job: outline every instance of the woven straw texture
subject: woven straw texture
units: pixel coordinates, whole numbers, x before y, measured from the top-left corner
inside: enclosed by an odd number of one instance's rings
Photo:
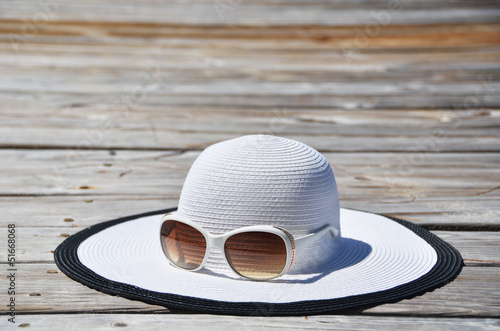
[[[328,161],[316,150],[300,142],[284,138],[265,135],[249,135],[226,141],[208,147],[197,159],[190,170],[183,187],[178,208],[179,213],[197,222],[213,234],[221,234],[231,230],[250,225],[272,225],[284,228],[296,237],[310,233],[330,223],[340,230],[338,194],[334,176]],[[332,242],[326,233],[325,238],[321,238],[297,258],[290,273],[305,273],[321,269],[340,245],[341,237]],[[231,273],[229,266],[225,263],[219,250],[213,249],[205,267],[218,273]]]

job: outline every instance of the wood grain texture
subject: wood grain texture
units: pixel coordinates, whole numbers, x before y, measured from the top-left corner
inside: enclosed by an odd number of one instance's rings
[[[181,314],[120,314],[108,314],[84,315],[86,325],[82,325],[82,315],[55,314],[41,315],[20,315],[18,325],[40,329],[51,328],[57,322],[62,328],[74,330],[106,330],[147,328],[152,329],[163,329],[175,326],[175,330],[193,330],[201,325],[205,325],[205,330],[284,330],[330,330],[334,329],[369,330],[384,330],[396,328],[400,330],[412,330],[424,328],[428,330],[439,330],[446,329],[469,330],[479,329],[484,330],[496,330],[499,326],[498,320],[494,318],[431,318],[409,317],[377,316],[311,316],[278,318],[280,317],[236,317],[205,315],[188,316]],[[11,326],[0,320],[0,326],[5,327]]]
[[[330,111],[296,110],[285,107],[258,111],[207,109],[188,109],[180,108],[168,110],[155,109],[108,111],[98,108],[86,107],[82,109],[69,109],[50,114],[45,111],[4,109],[1,116],[4,120],[0,123],[1,147],[17,147],[72,148],[78,151],[90,149],[191,149],[200,150],[216,142],[246,134],[256,133],[275,134],[302,141],[323,152],[349,151],[412,152],[426,153],[445,152],[498,152],[500,144],[500,110],[472,110],[457,112],[446,110],[426,111],[420,110],[404,111],[334,110]]]
[[[259,26],[266,25],[290,25],[309,24],[333,26],[358,24],[368,22],[376,22],[377,13],[386,12],[391,13],[391,24],[422,24],[440,22],[452,23],[481,22],[497,21],[500,9],[496,1],[462,1],[458,2],[428,1],[412,1],[406,0],[390,2],[384,1],[285,1],[287,0],[256,2],[239,1],[231,2],[220,2],[223,15],[219,15],[212,0],[196,1],[146,1],[139,3],[135,1],[126,1],[119,4],[109,0],[101,2],[87,0],[85,1],[54,1],[53,9],[47,9],[53,19],[69,21],[148,22],[165,22],[184,25],[199,24],[207,25],[218,24],[242,24]],[[0,9],[0,18],[7,19],[19,18],[41,11],[39,3],[35,0],[30,1],[20,0],[1,4]]]
[[[259,110],[270,112],[276,107],[296,110],[306,113],[313,109],[437,109],[456,110],[454,117],[484,116],[489,110],[500,108],[499,60],[500,28],[499,23],[483,24],[435,24],[418,26],[397,24],[384,26],[376,33],[366,34],[364,26],[325,27],[292,25],[280,28],[263,26],[199,26],[92,22],[64,22],[52,20],[34,30],[32,38],[23,37],[22,31],[26,29],[26,21],[0,21],[0,34],[6,37],[0,42],[0,70],[6,74],[0,77],[0,96],[3,101],[1,111],[8,114],[29,112],[44,116],[81,112],[100,112],[103,118],[125,123],[139,111],[155,121],[159,111],[170,109],[169,115],[182,115],[184,110],[178,106],[194,106],[197,113],[220,111],[225,108],[250,111]],[[26,131],[3,128],[3,135],[12,137],[11,144],[28,144],[36,133],[27,127]],[[156,76],[149,77],[152,67]],[[153,108],[157,114],[147,114]]]
[[[0,169],[4,175],[0,179],[0,204],[9,214],[9,218],[0,220],[0,224],[13,221],[28,225],[45,224],[53,226],[61,226],[60,220],[70,216],[83,222],[79,226],[88,226],[98,221],[153,210],[175,207],[185,178],[192,163],[200,152],[160,151],[86,151],[69,149],[65,150],[0,150],[1,165]],[[421,153],[323,153],[331,164],[335,174],[342,207],[369,211],[404,218],[421,225],[436,229],[441,226],[476,227],[488,231],[488,226],[499,227],[500,211],[498,203],[500,174],[498,154],[490,153]],[[21,209],[7,207],[10,205],[27,206],[36,217],[27,219]],[[58,203],[58,209],[46,209],[54,203]],[[49,216],[56,212],[60,217],[52,220]],[[107,212],[101,215],[103,207]]]
[[[111,47],[118,42],[139,46],[147,46],[150,41],[160,42],[160,46],[175,45],[184,49],[194,49],[212,44],[216,41],[220,42],[219,46],[250,49],[250,45],[265,48],[280,46],[297,50],[301,47],[309,46],[303,52],[310,52],[315,48],[324,49],[334,46],[350,49],[385,49],[402,50],[426,46],[429,49],[421,49],[419,53],[432,50],[475,47],[479,48],[497,47],[498,38],[499,20],[476,23],[472,21],[460,24],[437,22],[430,24],[420,24],[416,30],[414,24],[403,23],[395,24],[387,14],[382,21],[361,21],[356,24],[336,26],[332,18],[333,26],[323,26],[316,24],[299,23],[282,26],[263,25],[259,26],[241,24],[221,25],[205,25],[197,23],[188,25],[148,22],[115,22],[94,20],[92,23],[78,20],[68,21],[55,18],[43,21],[33,18],[33,30],[28,32],[26,26],[30,19],[3,19],[0,25],[0,31],[12,38],[2,38],[6,41],[22,43],[24,39],[44,43],[54,41],[61,41],[62,37],[77,44],[94,45],[98,43],[104,43]],[[199,45],[191,43],[180,43],[182,39],[200,42]],[[499,5],[496,12],[500,12]],[[250,43],[245,46],[243,42]]]

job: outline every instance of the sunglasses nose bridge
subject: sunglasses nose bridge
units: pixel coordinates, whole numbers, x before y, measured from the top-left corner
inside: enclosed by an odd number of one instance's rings
[[[213,236],[210,238],[209,239],[210,243],[209,243],[211,247],[216,247],[223,251],[224,247],[223,248],[224,242],[224,236],[222,235],[218,235],[220,236]]]

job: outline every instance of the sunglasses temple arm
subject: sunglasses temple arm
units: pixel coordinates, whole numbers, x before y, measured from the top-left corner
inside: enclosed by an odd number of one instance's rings
[[[333,238],[337,238],[338,234],[339,236],[339,231],[333,225],[329,225],[317,232],[309,234],[303,237],[295,239],[295,248],[296,254],[298,254],[302,251],[306,249],[308,247],[324,234],[327,232],[330,232]]]

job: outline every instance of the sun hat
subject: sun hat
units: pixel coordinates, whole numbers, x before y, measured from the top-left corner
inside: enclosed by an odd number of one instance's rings
[[[335,177],[327,159],[316,150],[298,141],[267,135],[249,135],[214,144],[203,151],[193,163],[183,186],[178,207],[129,216],[94,225],[66,239],[55,251],[55,261],[60,270],[74,280],[102,292],[167,307],[208,313],[242,315],[307,315],[333,312],[349,308],[363,308],[413,297],[442,286],[455,278],[461,271],[463,260],[456,249],[428,231],[407,221],[377,214],[340,208]],[[287,266],[280,276],[265,281],[243,277],[235,268],[228,248],[206,245],[196,271],[181,269],[164,251],[166,219],[186,220],[199,233],[217,238],[246,229],[268,229],[284,234],[282,240],[287,243]],[[300,242],[315,236],[299,249]]]

